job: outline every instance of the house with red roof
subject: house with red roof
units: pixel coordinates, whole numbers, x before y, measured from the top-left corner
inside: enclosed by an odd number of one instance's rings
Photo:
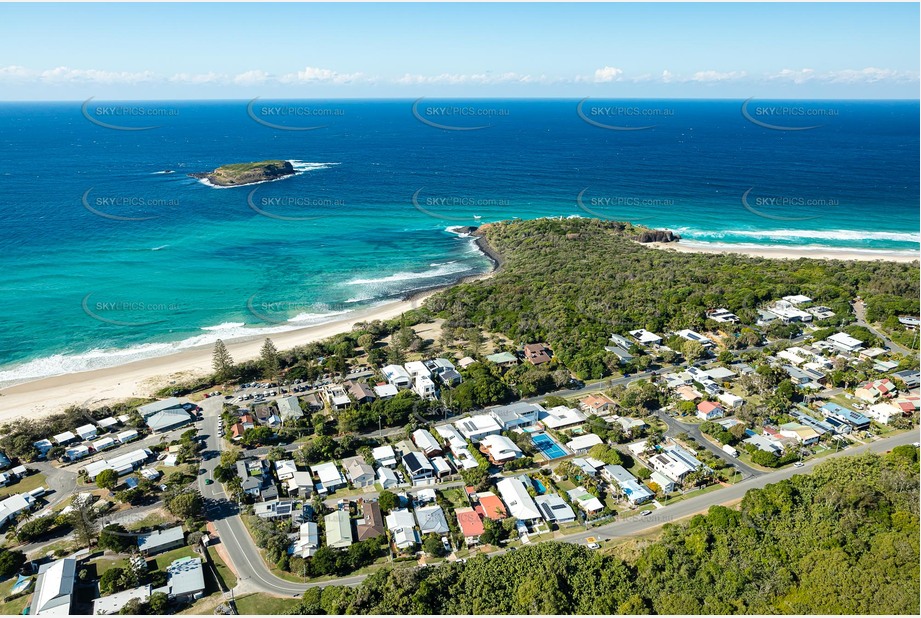
[[[478,544],[480,537],[485,531],[484,522],[474,508],[468,507],[455,509],[455,514],[461,531],[465,538],[466,545],[469,546]]]
[[[706,421],[724,417],[725,413],[724,409],[718,404],[710,401],[703,401],[697,405],[697,417]]]

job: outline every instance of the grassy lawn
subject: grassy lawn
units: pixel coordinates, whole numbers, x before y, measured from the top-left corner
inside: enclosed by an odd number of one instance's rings
[[[215,549],[209,547],[208,549],[209,555],[215,566],[218,576],[226,589],[233,589],[237,584],[237,578],[223,560]]]
[[[149,514],[142,519],[126,525],[126,529],[130,531],[138,530],[146,528],[153,528],[160,525],[175,523],[175,519],[166,515],[159,511],[156,511]]]
[[[31,593],[27,593],[7,603],[0,603],[0,615],[20,615],[28,603],[31,597]],[[9,595],[13,585],[16,581],[17,577],[12,577],[0,584],[0,598],[4,598]]]
[[[123,568],[128,565],[128,560],[124,558],[106,557],[101,557],[88,564],[95,566],[95,571],[96,577],[101,576],[106,571],[114,567]]]
[[[16,483],[3,488],[3,494],[1,499],[14,494],[18,494],[33,490],[37,488],[45,485],[46,475],[39,473],[34,473],[25,477]]]
[[[463,488],[449,488],[441,492],[445,499],[450,502],[453,508],[462,508],[470,505],[467,499],[466,494]]]
[[[166,568],[175,560],[185,557],[193,557],[198,556],[191,547],[180,547],[175,549],[158,555],[153,558],[157,569],[165,571]]]
[[[255,593],[236,598],[236,606],[240,615],[277,615],[286,614],[296,607],[301,599],[275,597],[267,594],[259,593]]]

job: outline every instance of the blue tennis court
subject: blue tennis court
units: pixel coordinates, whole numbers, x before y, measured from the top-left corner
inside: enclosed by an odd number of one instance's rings
[[[554,459],[566,456],[566,451],[549,436],[544,433],[536,433],[531,435],[532,444],[548,459]]]

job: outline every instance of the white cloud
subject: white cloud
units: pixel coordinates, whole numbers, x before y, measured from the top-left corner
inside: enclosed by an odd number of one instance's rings
[[[255,85],[264,83],[271,78],[270,74],[261,70],[251,70],[237,75],[232,78],[233,83],[240,85]]]
[[[365,75],[362,73],[339,73],[333,70],[314,67],[305,67],[305,69],[292,73],[285,74],[278,79],[283,83],[313,83],[317,82],[324,83],[344,84],[358,81]]]
[[[799,70],[784,69],[775,74],[768,75],[767,79],[772,80],[789,81],[796,84],[801,84],[814,79],[818,76],[813,69],[804,68]]]
[[[42,71],[37,76],[40,81],[51,83],[59,83],[63,84],[72,83],[126,84],[132,84],[152,81],[157,78],[151,71],[137,72],[116,72],[93,69],[76,69],[62,66]]]
[[[720,72],[713,70],[695,72],[689,79],[689,81],[700,82],[719,82],[736,80],[741,79],[747,76],[748,74],[744,71]]]
[[[467,74],[445,73],[430,76],[407,73],[393,81],[397,84],[404,85],[424,85],[434,84],[447,85],[464,85],[468,84],[483,85],[508,84],[513,83],[525,84],[540,83],[550,83],[554,81],[545,75],[535,77],[527,74],[521,74],[513,72],[495,73],[488,72],[484,73]]]
[[[620,77],[623,73],[622,69],[609,66],[605,66],[605,67],[598,69],[594,72],[594,81],[597,83],[605,83],[615,81],[619,81]]]
[[[671,83],[679,80],[674,74],[667,70],[662,70],[661,81],[664,83]]]
[[[858,83],[895,82],[916,81],[918,77],[917,73],[913,73],[906,71],[898,71],[890,69],[883,69],[871,67],[858,70],[851,69],[835,71],[831,71],[824,75],[823,79],[831,83],[840,83],[851,84]]]
[[[227,79],[225,75],[212,72],[200,74],[184,73],[178,73],[169,78],[169,81],[197,85],[223,83]]]
[[[35,76],[35,72],[18,65],[10,65],[12,66],[0,67],[0,79],[26,79]]]

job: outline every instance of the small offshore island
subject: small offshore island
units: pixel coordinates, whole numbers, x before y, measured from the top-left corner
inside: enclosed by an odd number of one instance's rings
[[[205,180],[210,184],[221,187],[241,186],[275,180],[294,175],[296,171],[290,161],[280,160],[268,160],[257,162],[222,165],[211,172],[188,174],[192,177]]]

